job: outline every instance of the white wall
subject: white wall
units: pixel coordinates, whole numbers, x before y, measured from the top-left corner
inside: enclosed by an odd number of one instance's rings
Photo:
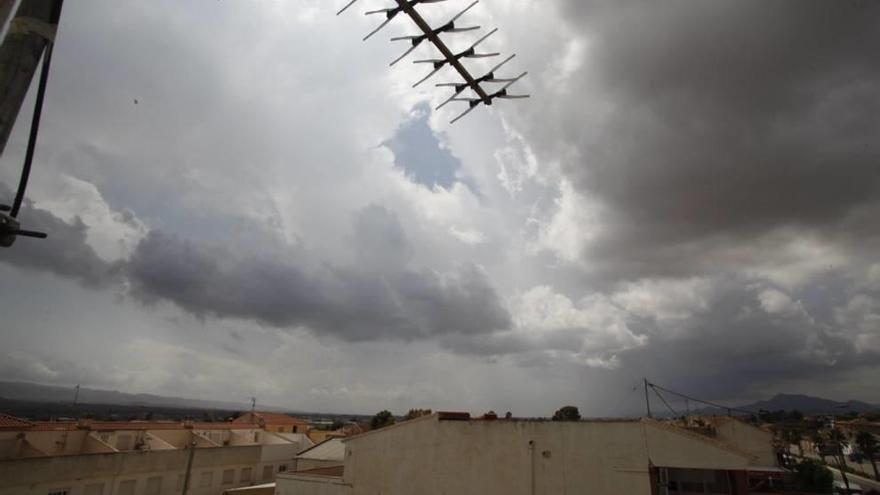
[[[122,482],[134,480],[136,485],[134,495],[153,495],[146,492],[148,478],[161,476],[161,490],[157,495],[179,495],[181,491],[178,484],[179,477],[185,473],[188,452],[183,450],[163,450],[165,451],[130,452],[21,459],[0,462],[0,495],[46,495],[52,489],[70,489],[70,495],[116,495]],[[263,465],[261,446],[197,449],[193,461],[190,494],[195,495],[219,495],[226,489],[260,483]],[[234,469],[234,483],[222,485],[223,471],[227,469]],[[241,470],[250,467],[252,474],[250,482],[241,482]],[[86,486],[103,483],[102,491],[95,493],[86,493]],[[211,485],[206,487],[200,486],[204,473],[211,473]],[[295,447],[291,446],[288,463],[292,465]],[[270,464],[273,468],[273,477],[276,465]]]
[[[404,423],[348,440],[344,477],[337,481],[299,476],[283,476],[278,480],[277,495],[397,495],[421,494],[540,495],[549,494],[635,495],[651,493],[650,466],[708,469],[745,470],[749,464],[749,456],[707,438],[673,427],[650,421],[570,422],[566,423],[516,421],[439,421],[435,415]]]

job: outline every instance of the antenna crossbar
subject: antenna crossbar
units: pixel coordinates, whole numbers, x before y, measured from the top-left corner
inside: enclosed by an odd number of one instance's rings
[[[423,32],[426,37],[440,52],[446,60],[459,74],[484,104],[491,105],[491,99],[489,95],[481,86],[435,31],[410,3],[408,0],[395,0],[399,6],[413,21]]]

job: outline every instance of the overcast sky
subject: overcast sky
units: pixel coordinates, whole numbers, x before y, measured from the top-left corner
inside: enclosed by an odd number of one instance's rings
[[[24,223],[50,233],[48,241],[22,239],[0,254],[0,378],[244,402],[254,394],[260,402],[301,410],[370,413],[387,408],[401,414],[411,407],[542,416],[571,403],[587,415],[637,414],[642,407],[641,377],[697,396],[733,404],[787,392],[880,402],[880,43],[880,3],[867,1],[667,0],[660,1],[486,0],[467,14],[469,23],[501,28],[485,49],[516,55],[504,74],[531,73],[518,87],[533,99],[501,102],[450,126],[456,107],[431,111],[448,93],[429,84],[412,90],[426,66],[387,66],[405,47],[387,40],[415,29],[404,17],[367,44],[360,41],[377,20],[360,15],[374,0],[336,18],[342,0],[76,1],[65,4]],[[31,94],[0,164],[0,197],[9,198],[25,149]],[[467,5],[466,0],[421,8],[436,23]],[[467,32],[452,39],[462,48],[479,35]],[[445,72],[435,82],[456,80]]]

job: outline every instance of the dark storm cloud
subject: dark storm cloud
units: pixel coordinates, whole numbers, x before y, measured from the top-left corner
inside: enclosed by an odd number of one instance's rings
[[[821,314],[830,314],[832,308],[847,303],[842,293],[809,306],[793,299],[791,307],[771,314],[760,303],[762,289],[748,288],[741,280],[731,279],[721,285],[710,309],[683,322],[681,332],[660,333],[650,320],[640,322],[641,329],[652,336],[651,345],[620,353],[623,368],[650,376],[672,387],[691,391],[695,395],[717,399],[747,395],[751,387],[790,380],[814,380],[862,368],[880,365],[880,349],[860,349],[855,342],[857,336],[853,329],[837,324],[832,317],[820,318]]]
[[[50,212],[33,206],[31,202],[26,200],[18,218],[22,222],[25,229],[50,233],[49,237],[43,240],[21,237],[11,248],[0,250],[0,261],[18,267],[46,271],[65,277],[72,278],[87,286],[96,287],[104,284],[112,274],[111,266],[99,257],[87,241],[88,226],[78,217],[71,223],[67,223]],[[0,182],[0,198],[12,197],[12,193],[8,187]]]
[[[595,2],[577,0],[564,3],[570,17],[588,37],[587,62],[575,76],[573,87],[596,89],[577,101],[556,102],[556,117],[541,122],[542,140],[576,147],[578,158],[567,163],[567,171],[579,188],[608,205],[604,236],[590,250],[589,256],[605,258],[625,276],[689,271],[689,264],[669,263],[681,247],[694,247],[698,258],[708,256],[720,245],[743,242],[780,227],[823,228],[838,226],[870,211],[878,211],[880,196],[880,72],[875,50],[880,44],[880,4],[875,2],[773,1],[729,1]],[[877,235],[879,223],[859,225],[868,232],[847,232],[851,235]]]
[[[801,296],[788,296],[769,286],[755,287],[737,275],[716,282],[708,306],[681,318],[667,320],[630,311],[624,314],[627,328],[636,335],[647,338],[643,344],[621,349],[619,340],[605,336],[588,328],[565,328],[541,332],[500,332],[472,337],[442,336],[439,342],[456,353],[492,358],[510,355],[519,365],[549,367],[573,364],[614,368],[614,381],[619,384],[633,382],[644,376],[675,389],[708,399],[720,399],[749,396],[754,387],[797,381],[815,382],[855,371],[880,367],[880,344],[862,345],[861,340],[877,333],[876,319],[880,309],[880,291],[868,289],[831,290],[819,297],[811,293],[823,289],[807,288]],[[816,282],[817,287],[834,286],[838,282],[829,278]],[[780,294],[781,302],[771,305],[767,294]]]
[[[511,320],[483,271],[472,265],[463,265],[448,274],[407,267],[408,242],[395,217],[382,207],[367,207],[355,219],[355,234],[362,253],[360,260],[364,267],[347,267],[313,264],[295,257],[242,255],[226,248],[197,243],[154,230],[137,247],[125,270],[132,287],[132,293],[147,302],[169,301],[194,314],[246,319],[281,328],[302,326],[347,340],[393,339],[414,340],[445,334],[480,334],[508,327]]]

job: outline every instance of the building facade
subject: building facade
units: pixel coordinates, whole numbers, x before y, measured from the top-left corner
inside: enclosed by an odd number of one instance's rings
[[[569,494],[614,495],[664,495],[705,494],[744,495],[749,493],[749,472],[779,469],[764,462],[774,460],[770,443],[752,452],[728,444],[719,439],[695,433],[683,428],[650,419],[637,420],[564,422],[472,419],[465,413],[437,413],[345,440],[344,461],[335,473],[329,469],[292,472],[280,475],[276,482],[276,495],[327,495],[492,494],[555,495]]]
[[[305,435],[278,434],[248,425],[236,425],[232,423],[92,423],[83,421],[75,423],[21,423],[0,428],[0,495],[162,495],[181,494],[188,477],[189,495],[219,495],[229,489],[274,481],[276,474],[293,468],[296,454],[313,445]]]

